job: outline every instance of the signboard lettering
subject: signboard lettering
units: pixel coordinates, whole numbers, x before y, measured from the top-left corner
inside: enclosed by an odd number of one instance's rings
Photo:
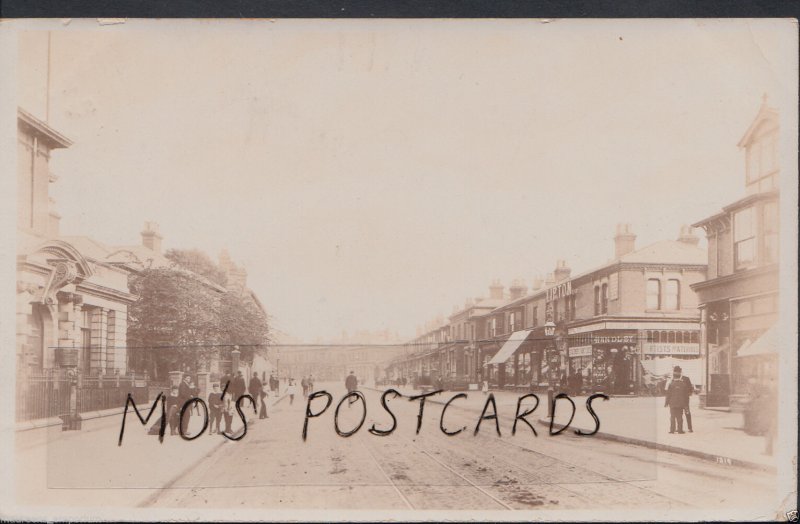
[[[669,355],[679,354],[684,355],[700,355],[700,345],[697,343],[643,343],[643,350],[644,354]]]
[[[571,280],[563,283],[559,284],[548,289],[546,293],[546,301],[550,302],[573,294],[572,286],[571,285]]]

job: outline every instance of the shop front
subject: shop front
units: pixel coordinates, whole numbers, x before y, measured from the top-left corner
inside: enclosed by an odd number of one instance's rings
[[[695,388],[702,387],[705,383],[705,376],[699,343],[700,335],[699,330],[690,330],[686,331],[666,329],[662,330],[646,330],[642,332],[642,352],[641,359],[644,386],[654,395],[661,395],[665,393],[666,385],[671,376],[675,366],[680,366],[683,375],[689,378]]]
[[[640,377],[638,366],[638,335],[636,331],[604,330],[570,337],[568,341],[567,356],[569,361],[567,383],[570,389],[593,393],[598,392],[619,395],[635,394]]]

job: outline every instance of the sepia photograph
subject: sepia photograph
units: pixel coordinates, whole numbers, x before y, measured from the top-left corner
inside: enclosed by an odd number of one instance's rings
[[[798,20],[777,19],[49,19],[3,20],[0,26],[0,147],[2,162],[0,337],[3,343],[0,513],[4,520],[137,521],[797,521],[797,392]]]

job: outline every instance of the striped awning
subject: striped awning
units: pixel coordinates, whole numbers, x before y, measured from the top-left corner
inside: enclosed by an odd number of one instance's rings
[[[531,330],[522,330],[512,333],[511,335],[500,349],[486,365],[489,365],[505,363],[515,352],[531,333]]]

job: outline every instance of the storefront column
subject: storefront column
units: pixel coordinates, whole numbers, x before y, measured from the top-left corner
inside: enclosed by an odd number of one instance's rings
[[[57,293],[58,303],[58,348],[73,349],[78,346],[76,342],[79,330],[77,321],[79,312],[75,303],[80,301],[71,293]],[[45,348],[47,367],[54,367],[55,363],[54,361],[55,349],[51,348]]]

